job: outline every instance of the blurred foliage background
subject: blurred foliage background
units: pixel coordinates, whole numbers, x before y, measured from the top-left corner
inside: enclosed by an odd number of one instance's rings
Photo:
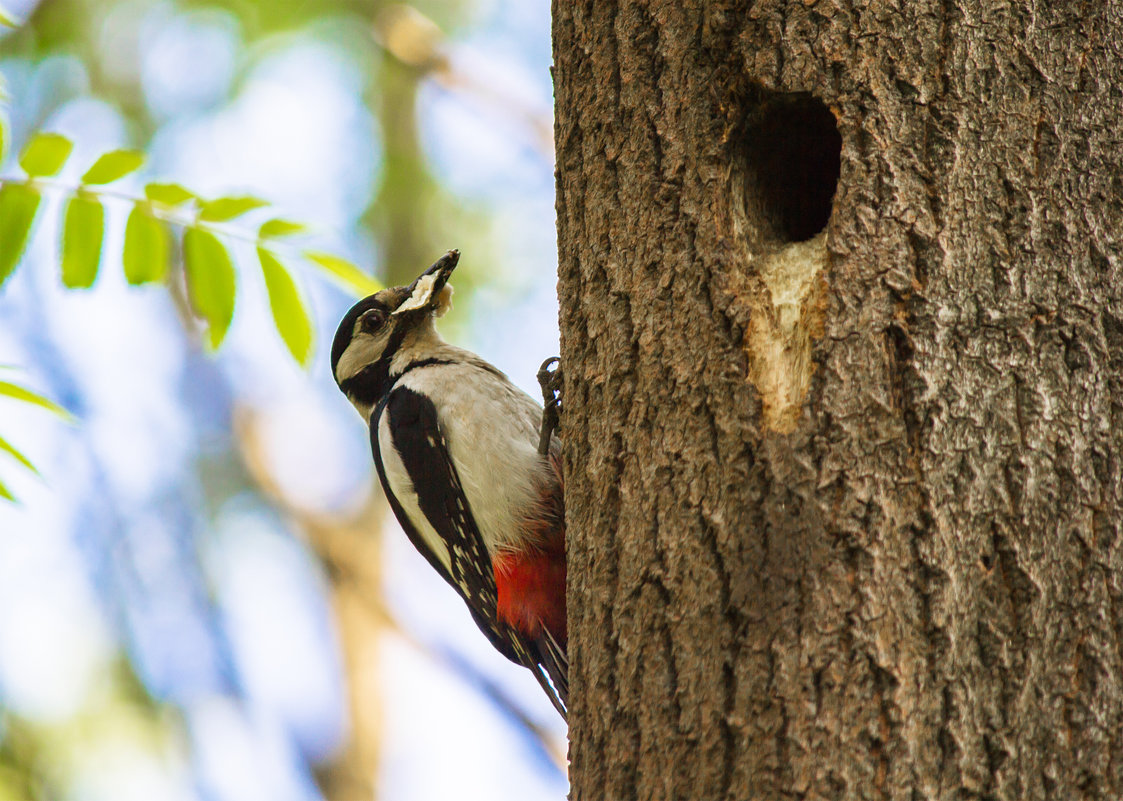
[[[113,191],[136,197],[151,180],[179,182],[209,196],[250,194],[273,204],[230,223],[239,294],[233,324],[219,353],[206,353],[174,267],[166,288],[129,286],[118,269],[129,203],[107,195],[103,267],[92,289],[65,289],[59,277],[60,216],[68,192],[47,189],[22,263],[0,291],[0,364],[18,366],[19,381],[71,410],[71,423],[0,396],[0,432],[38,467],[41,478],[0,454],[0,473],[20,503],[0,502],[0,799],[299,799],[564,798],[564,727],[530,676],[493,652],[456,598],[412,551],[374,485],[365,428],[330,380],[327,352],[334,326],[354,298],[308,265],[290,264],[314,315],[314,356],[307,372],[292,360],[274,329],[252,246],[235,236],[278,214],[312,226],[298,246],[342,254],[385,283],[406,283],[449,247],[462,249],[455,312],[441,323],[447,337],[478,351],[535,395],[534,369],[557,350],[549,20],[546,0],[431,0],[407,6],[367,0],[0,0],[19,27],[0,31],[6,145],[0,180],[16,175],[15,157],[36,131],[59,132],[76,146],[57,183],[72,184],[98,155],[118,147],[144,150],[147,165]]]

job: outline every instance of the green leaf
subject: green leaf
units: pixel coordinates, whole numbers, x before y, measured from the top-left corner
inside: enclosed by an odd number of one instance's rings
[[[92,185],[103,185],[117,180],[135,171],[143,164],[145,157],[142,152],[131,150],[114,150],[99,157],[86,173],[81,178],[82,183]]]
[[[4,8],[0,7],[0,26],[11,28],[19,28],[20,23],[7,12]]]
[[[72,151],[73,145],[70,140],[61,135],[53,133],[36,133],[25,148],[19,159],[19,164],[30,177],[48,177],[56,175],[61,169]]]
[[[174,207],[182,204],[197,197],[194,193],[178,184],[172,183],[151,183],[145,186],[146,197],[151,201]]]
[[[239,216],[251,210],[268,205],[266,201],[250,196],[221,198],[210,201],[204,201],[201,205],[200,220],[212,222],[223,222]]]
[[[0,187],[0,286],[4,283],[17,265],[26,245],[40,200],[40,195],[36,190],[26,185],[9,183]]]
[[[12,502],[16,502],[16,499],[11,493],[3,482],[0,482],[0,497]]]
[[[30,471],[39,476],[39,472],[34,466],[23,454],[2,437],[0,437],[0,451],[6,452],[18,461]]]
[[[184,236],[184,251],[188,294],[193,310],[208,323],[208,342],[211,349],[217,349],[227,333],[233,314],[236,288],[234,267],[225,248],[214,234],[198,228],[188,228]]]
[[[18,385],[5,381],[0,381],[0,396],[5,396],[41,407],[68,421],[74,420],[70,412],[39,394]]]
[[[300,233],[308,229],[306,225],[297,222],[281,219],[272,219],[263,223],[259,230],[258,235],[259,239],[265,239],[291,235]]]
[[[166,275],[169,261],[168,232],[162,223],[153,216],[143,203],[137,203],[129,215],[126,226],[122,259],[124,274],[128,282],[133,285],[162,281]]]
[[[275,325],[293,358],[301,365],[307,368],[312,354],[312,323],[306,307],[290,274],[274,254],[263,248],[257,248]]]
[[[7,119],[0,108],[0,163],[2,163],[5,157],[7,141]],[[0,75],[0,104],[2,104],[6,99],[2,77]]]
[[[305,251],[304,256],[324,269],[330,275],[359,296],[365,296],[378,291],[382,288],[380,284],[352,263],[340,257],[328,253],[313,251]]]
[[[97,276],[101,255],[104,227],[104,211],[100,202],[94,198],[80,194],[73,197],[67,205],[64,226],[61,271],[63,284],[70,288],[86,288],[92,286]]]

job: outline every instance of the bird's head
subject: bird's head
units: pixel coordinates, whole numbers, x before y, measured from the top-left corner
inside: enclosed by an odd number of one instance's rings
[[[340,388],[365,417],[389,387],[395,368],[400,369],[411,351],[423,352],[426,347],[441,342],[433,326],[433,319],[443,315],[451,306],[452,288],[447,282],[459,259],[459,250],[450,250],[409,285],[384,289],[357,302],[343,318],[334,337],[331,356],[333,375]]]

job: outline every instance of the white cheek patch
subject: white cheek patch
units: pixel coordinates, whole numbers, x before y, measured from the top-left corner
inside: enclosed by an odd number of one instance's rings
[[[341,357],[336,367],[336,380],[340,383],[354,376],[364,368],[378,360],[385,345],[381,339],[361,332],[357,332]]]

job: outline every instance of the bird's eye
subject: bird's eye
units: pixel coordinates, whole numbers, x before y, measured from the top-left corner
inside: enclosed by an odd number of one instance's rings
[[[362,319],[362,330],[367,333],[372,334],[378,332],[384,324],[386,320],[386,314],[382,310],[374,309],[365,314]]]

